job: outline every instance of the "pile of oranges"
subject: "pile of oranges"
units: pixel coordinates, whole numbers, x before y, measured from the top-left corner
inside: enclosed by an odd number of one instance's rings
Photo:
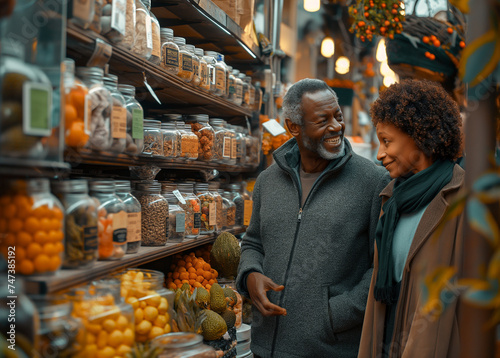
[[[31,196],[20,193],[10,195],[4,195],[0,197],[0,250],[7,260],[7,253],[14,248],[16,267],[16,272],[26,275],[54,272],[60,268],[62,261],[61,256],[64,250],[64,214],[61,208],[53,203],[36,203]]]
[[[86,98],[88,91],[83,85],[76,85],[71,88],[65,97],[65,105],[64,109],[65,123],[65,143],[68,147],[77,148],[83,147],[87,142],[89,138],[89,134],[85,130],[85,119],[84,121],[85,112]],[[90,116],[90,110],[88,114]]]
[[[214,269],[211,266],[203,257],[197,257],[194,252],[192,252],[183,256],[179,255],[175,255],[175,260],[171,267],[171,271],[167,275],[166,284],[168,289],[175,290],[181,288],[184,283],[186,283],[190,285],[192,291],[197,287],[203,287],[209,291],[213,284],[217,282],[218,272]]]

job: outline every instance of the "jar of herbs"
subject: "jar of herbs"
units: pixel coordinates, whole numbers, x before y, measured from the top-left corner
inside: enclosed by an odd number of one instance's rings
[[[213,196],[209,191],[207,183],[195,183],[195,193],[200,200],[201,208],[201,223],[200,234],[212,234],[215,230],[217,217],[216,206],[215,200]]]
[[[118,89],[122,94],[126,102],[127,118],[127,125],[126,144],[125,153],[132,155],[136,155],[142,153],[144,142],[143,120],[144,121],[143,109],[139,102],[135,98],[135,86],[124,84],[119,84]]]
[[[122,201],[125,206],[125,210],[127,214],[127,254],[136,253],[138,252],[141,245],[141,204],[135,196],[131,194],[131,185],[129,180],[115,180],[116,194]]]

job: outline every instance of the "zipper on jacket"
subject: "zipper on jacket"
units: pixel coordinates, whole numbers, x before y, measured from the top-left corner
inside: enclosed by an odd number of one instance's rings
[[[291,268],[291,265],[295,251],[295,248],[298,237],[298,233],[302,215],[302,207],[300,207],[298,213],[296,229],[290,257],[285,274],[284,283],[285,285]],[[280,320],[280,316],[276,316],[276,323],[274,332],[273,337],[271,352],[271,357],[273,357],[275,349]],[[280,296],[278,302],[278,306],[281,306],[284,296],[285,289],[280,292]]]

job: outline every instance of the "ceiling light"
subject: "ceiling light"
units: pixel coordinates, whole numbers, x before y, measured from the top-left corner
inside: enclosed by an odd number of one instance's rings
[[[320,8],[320,0],[304,0],[304,9],[309,12],[315,12],[319,10]]]
[[[321,47],[321,55],[327,58],[334,56],[335,46],[333,39],[330,37],[326,37],[322,40]]]
[[[350,68],[350,61],[347,57],[343,56],[341,56],[337,59],[335,67],[335,71],[340,74],[346,74],[349,72]]]

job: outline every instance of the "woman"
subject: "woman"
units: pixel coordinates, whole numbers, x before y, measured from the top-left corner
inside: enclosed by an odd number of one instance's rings
[[[464,183],[464,170],[454,162],[460,154],[461,142],[461,119],[458,106],[440,86],[428,81],[407,80],[389,87],[372,106],[371,114],[380,144],[377,156],[393,179],[382,192],[382,213],[377,227],[374,268],[367,305],[358,357],[405,357],[434,358],[459,357],[459,343],[456,297],[449,297],[448,307],[437,320],[422,313],[425,297],[422,288],[424,278],[432,274],[437,268],[449,266],[460,267],[462,251],[463,214],[444,223],[439,236],[433,235],[441,222],[448,207]]]

